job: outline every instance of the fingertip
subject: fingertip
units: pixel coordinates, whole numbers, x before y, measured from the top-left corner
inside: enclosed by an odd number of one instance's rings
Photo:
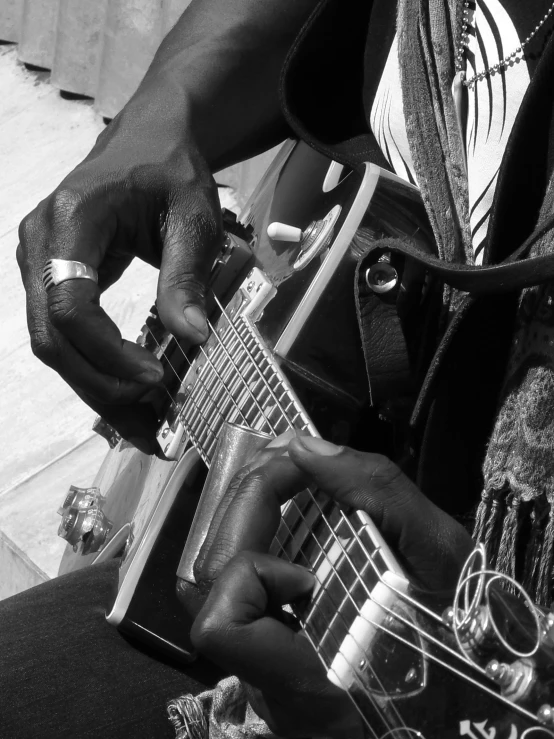
[[[206,316],[204,311],[199,305],[189,305],[184,308],[183,315],[186,322],[190,328],[191,333],[195,333],[199,336],[201,341],[205,341],[208,337],[209,331]]]
[[[205,312],[202,305],[197,302],[192,303],[190,294],[182,290],[172,290],[158,293],[157,304],[161,320],[168,331],[178,337],[190,341],[194,346],[207,340],[209,333],[209,329]]]

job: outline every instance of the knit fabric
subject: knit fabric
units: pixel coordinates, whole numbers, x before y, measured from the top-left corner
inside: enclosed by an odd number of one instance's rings
[[[484,465],[484,489],[474,532],[476,539],[485,543],[490,563],[500,571],[518,579],[538,604],[546,606],[551,602],[554,553],[554,284],[524,290],[521,297],[516,330],[497,420],[490,440]],[[554,250],[553,236],[549,233],[535,244],[530,256],[542,256]],[[539,223],[554,211],[554,185],[552,181],[542,207]]]
[[[219,682],[213,690],[206,691],[195,697],[188,693],[167,703],[168,716],[175,729],[177,739],[277,739],[263,720],[258,717],[248,702],[246,690],[243,684],[235,677],[229,677]]]

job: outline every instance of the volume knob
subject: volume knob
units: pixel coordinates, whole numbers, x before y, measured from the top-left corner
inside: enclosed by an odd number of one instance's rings
[[[98,488],[78,488],[72,485],[62,505],[57,512],[63,517],[58,530],[58,535],[65,540],[72,546],[74,551],[84,555],[97,552],[102,548],[113,525],[99,507],[106,501]]]

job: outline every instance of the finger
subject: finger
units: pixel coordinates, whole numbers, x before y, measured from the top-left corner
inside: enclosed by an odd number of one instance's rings
[[[157,358],[147,350],[133,342],[124,340],[117,326],[101,307],[99,303],[100,292],[98,286],[89,280],[76,279],[69,280],[51,288],[47,293],[48,313],[51,323],[99,372],[122,379],[151,385],[163,380],[163,367]]]
[[[347,447],[338,447],[326,441],[309,437],[297,437],[289,443],[289,454],[292,461],[307,474],[319,489],[345,506],[367,512],[380,530],[388,544],[394,549],[409,573],[427,588],[440,590],[452,587],[460,569],[473,547],[473,543],[465,528],[432,503],[418,488],[393,462],[381,455],[359,452]]]
[[[158,288],[157,303],[161,319],[170,332],[196,343],[206,340],[208,335],[205,308],[205,292],[211,266],[222,244],[222,230],[221,213],[215,184],[210,177],[210,182],[196,189],[194,195],[175,204],[168,217],[164,241]]]
[[[219,525],[213,527],[210,540],[205,542],[201,550],[195,566],[195,574],[198,582],[211,583],[219,574],[232,557],[244,550],[263,552],[268,550],[279,525],[281,517],[281,505],[306,487],[306,476],[287,457],[279,456],[250,472],[235,483],[229,490],[223,506],[218,516]]]
[[[33,300],[33,293],[27,292],[27,318],[32,350],[39,359],[59,373],[63,379],[71,385],[80,389],[98,402],[126,404],[137,400],[149,389],[146,385],[135,381],[122,379],[101,373],[60,333],[48,322],[46,302]]]
[[[211,573],[208,565],[205,572],[204,567],[207,558],[218,537],[218,531],[232,501],[240,489],[242,482],[251,472],[267,463],[272,459],[286,452],[289,442],[295,435],[295,430],[288,430],[270,441],[266,446],[255,452],[250,462],[242,467],[236,472],[228,486],[222,499],[218,506],[207,533],[194,566],[194,571],[197,582],[211,582],[218,567]],[[225,558],[225,563],[236,551]],[[225,529],[222,529],[222,536],[225,536]]]
[[[396,540],[402,530],[406,507],[414,509],[422,496],[418,489],[391,460],[380,454],[363,453],[347,447],[335,445],[325,440],[312,437],[303,437],[292,440],[289,446],[289,453],[292,460],[312,478],[317,487],[344,506],[366,511],[372,518],[379,528],[386,528],[390,537]]]
[[[101,400],[126,402],[139,396],[142,392],[141,383],[155,383],[162,373],[161,364],[149,352],[129,342],[124,342],[117,328],[98,304],[99,290],[95,284],[87,280],[71,280],[54,287],[47,294],[42,284],[42,269],[48,257],[84,261],[97,269],[101,264],[103,256],[115,232],[114,220],[98,206],[92,214],[81,207],[76,196],[61,191],[43,203],[20,224],[21,243],[17,255],[27,295],[27,314],[33,349],[40,358],[59,372],[69,382],[73,382]],[[91,365],[85,369],[81,382],[76,375],[70,345]],[[104,378],[104,374],[111,375],[112,379]],[[101,390],[108,384],[108,392]],[[97,225],[103,219],[102,227]]]
[[[231,561],[225,571],[225,576],[218,579],[194,624],[191,636],[195,645],[200,651],[224,666],[232,667],[240,677],[262,688],[273,685],[277,678],[274,671],[277,667],[268,665],[264,657],[271,658],[276,645],[281,645],[284,658],[292,661],[287,666],[282,663],[279,667],[283,675],[290,675],[296,651],[309,652],[305,647],[306,640],[283,624],[265,616],[270,606],[283,605],[310,595],[315,585],[315,578],[309,571],[265,554],[243,552]],[[237,640],[228,638],[230,628],[234,630],[247,627],[240,639],[248,639],[248,649],[238,649]],[[275,639],[267,640],[261,636],[263,632],[273,634]]]
[[[71,386],[75,393],[91,408],[119,433],[123,439],[129,442],[139,450],[146,454],[150,455],[158,453],[160,449],[155,436],[159,424],[157,415],[151,404],[135,403],[127,405],[109,404],[100,403],[77,387],[72,385]]]
[[[192,628],[191,637],[197,649],[225,669],[256,688],[260,699],[256,701],[256,708],[276,734],[291,736],[306,736],[308,727],[319,735],[318,729],[326,728],[326,735],[338,736],[334,728],[341,726],[341,736],[361,737],[360,725],[347,696],[328,681],[318,657],[303,633],[293,631],[279,621],[265,615],[272,605],[290,603],[310,595],[316,579],[302,568],[272,557],[248,552],[235,557],[217,582]]]

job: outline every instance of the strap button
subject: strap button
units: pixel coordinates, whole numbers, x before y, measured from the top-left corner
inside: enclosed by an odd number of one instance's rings
[[[398,282],[398,274],[395,268],[387,261],[379,261],[366,270],[365,279],[368,286],[372,291],[378,294],[384,294],[389,292],[397,286]]]

